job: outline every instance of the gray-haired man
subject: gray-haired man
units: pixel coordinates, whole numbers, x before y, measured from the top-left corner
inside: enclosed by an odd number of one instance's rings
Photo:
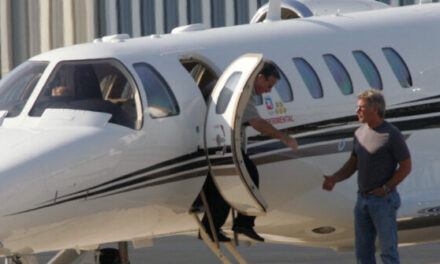
[[[377,234],[381,250],[381,257],[384,264],[399,263],[399,257],[397,247],[398,243],[396,213],[400,205],[400,198],[395,188],[411,171],[411,160],[409,151],[402,135],[398,129],[384,120],[385,104],[383,96],[379,91],[371,89],[358,95],[358,103],[356,111],[359,122],[366,123],[355,131],[353,150],[349,159],[340,170],[331,176],[324,175],[323,189],[331,191],[336,183],[345,180],[358,171],[358,196],[355,211],[355,241],[357,264],[375,264],[375,242]]]

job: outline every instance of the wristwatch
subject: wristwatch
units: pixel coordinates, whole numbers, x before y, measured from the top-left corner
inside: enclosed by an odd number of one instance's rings
[[[391,190],[388,186],[384,184],[382,187],[383,190],[387,193],[389,193]]]

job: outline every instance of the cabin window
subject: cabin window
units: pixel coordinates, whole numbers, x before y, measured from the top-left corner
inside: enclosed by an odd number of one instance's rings
[[[112,114],[110,122],[135,129],[139,129],[141,125],[141,109],[139,97],[135,88],[135,84],[131,77],[122,65],[115,60],[98,60],[96,61],[76,61],[60,62],[54,70],[46,83],[35,104],[29,114],[32,116],[41,116],[46,108],[86,110],[88,111],[103,112]]]
[[[351,79],[346,69],[343,65],[334,55],[330,54],[324,54],[323,57],[328,68],[332,75],[340,90],[344,95],[348,95],[353,93],[353,88]]]
[[[279,67],[277,67],[277,69],[280,75],[280,81],[279,79],[273,88],[278,94],[279,98],[284,102],[290,102],[294,100],[293,95],[291,87],[286,77]],[[261,95],[254,95],[256,105],[261,105],[263,104],[263,100]]]
[[[382,90],[382,81],[379,73],[375,65],[371,59],[362,51],[353,51],[353,54],[363,74],[371,88],[378,90]]]
[[[391,67],[393,72],[400,84],[402,88],[408,88],[412,86],[412,79],[408,68],[406,64],[400,55],[392,48],[383,48],[382,50],[387,60]]]
[[[134,67],[138,75],[141,80],[146,93],[149,113],[152,118],[161,118],[176,115],[178,115],[180,111],[176,100],[174,95],[166,82],[163,78],[154,68],[149,65],[145,63],[135,63]]]
[[[319,78],[312,66],[304,59],[302,58],[294,58],[293,60],[308,90],[313,98],[322,98],[323,96],[323,91],[321,83]]]
[[[47,62],[35,62],[27,61],[22,64],[9,73],[0,83],[0,111],[7,111],[6,117],[14,117],[19,115],[33,90],[48,64]]]
[[[228,79],[225,84],[220,93],[216,106],[216,113],[219,114],[223,114],[225,111],[233,94],[233,92],[239,81],[242,74],[241,72],[234,72]]]
[[[215,72],[209,67],[204,63],[196,59],[183,59],[179,61],[182,62],[181,63],[192,77],[199,88],[206,102],[207,102],[209,97],[215,86],[218,78]]]

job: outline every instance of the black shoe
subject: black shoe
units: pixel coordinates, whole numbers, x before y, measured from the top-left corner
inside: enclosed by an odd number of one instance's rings
[[[190,209],[190,213],[203,213],[205,212],[205,208],[201,199],[200,194],[193,203]]]
[[[236,226],[233,227],[233,231],[234,231],[241,234],[245,235],[250,238],[261,242],[264,242],[264,238],[258,235],[252,227]]]
[[[217,237],[219,242],[231,242],[231,239],[224,234],[221,230],[218,230],[217,233]],[[210,238],[213,243],[214,241],[214,239],[210,231],[208,230],[206,231]],[[202,239],[201,237],[200,230],[197,238]]]
[[[203,213],[205,212],[205,207],[202,205],[198,205],[200,206],[192,206],[189,211],[189,212],[194,214]]]

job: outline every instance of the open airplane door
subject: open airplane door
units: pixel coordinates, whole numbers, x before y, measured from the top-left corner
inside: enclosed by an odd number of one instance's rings
[[[267,205],[259,191],[250,176],[246,168],[241,149],[242,141],[242,118],[248,102],[252,95],[253,86],[253,82],[263,65],[263,56],[260,54],[245,54],[237,59],[227,68],[219,79],[213,91],[209,102],[205,125],[205,148],[208,158],[211,173],[218,189],[224,198],[233,208],[246,215],[261,215],[265,213]]]

